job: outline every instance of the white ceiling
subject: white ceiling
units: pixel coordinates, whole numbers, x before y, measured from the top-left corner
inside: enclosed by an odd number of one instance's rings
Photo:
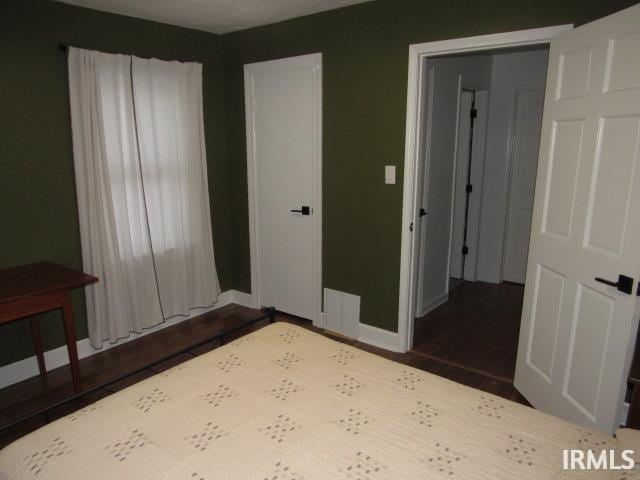
[[[65,3],[113,13],[146,19],[220,34],[276,22],[323,11],[335,9],[349,5],[366,2],[371,0],[56,0]]]

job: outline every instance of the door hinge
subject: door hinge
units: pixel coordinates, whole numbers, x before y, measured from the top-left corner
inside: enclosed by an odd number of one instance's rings
[[[466,184],[466,193],[472,193],[473,188],[472,184],[468,184],[467,186]]]
[[[462,253],[463,255],[467,255],[469,253],[469,249],[468,246],[463,246],[462,249]]]
[[[410,232],[413,232],[414,227],[414,223],[413,222],[411,223],[409,228]]]
[[[470,111],[470,118],[473,119],[477,118],[477,109],[473,108]]]

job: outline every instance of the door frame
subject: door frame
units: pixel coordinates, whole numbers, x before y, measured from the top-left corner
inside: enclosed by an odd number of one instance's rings
[[[456,193],[460,193],[456,187],[458,182],[458,161],[460,141],[460,137],[463,132],[461,126],[461,114],[462,96],[465,92],[469,93],[472,92],[475,94],[477,90],[468,86],[464,88],[462,84],[463,76],[459,74],[458,83],[457,120],[456,123],[453,165],[451,215],[451,220],[449,236],[449,249],[447,253],[447,273],[446,284],[447,300],[448,302],[450,280],[451,276],[451,267],[454,242],[454,234],[456,223]],[[462,278],[464,281],[464,266],[461,273]],[[420,260],[417,254],[414,261]],[[465,265],[461,258],[461,266]],[[431,159],[425,159],[427,162]]]
[[[429,173],[431,153],[431,142],[433,126],[434,84],[435,76],[435,69],[432,67],[428,72],[428,78],[426,95],[427,99],[426,104],[424,138],[424,161],[422,167],[417,170],[418,174],[418,181],[416,185],[417,202],[428,211],[429,182],[427,180]],[[423,308],[424,300],[422,295],[423,271],[422,264],[418,264],[415,268],[414,272],[416,276],[413,281],[417,289],[414,301],[414,307],[415,311],[422,313],[434,308],[445,302],[447,298],[440,298],[435,301],[431,300],[428,308]],[[416,223],[416,232],[419,232],[416,247],[419,253],[416,257],[417,259],[424,254],[424,241],[421,234],[420,225]],[[460,75],[458,80],[459,88],[462,80]],[[460,97],[458,95],[457,108],[459,108]],[[456,138],[458,130],[458,122],[456,122]],[[448,292],[448,281],[447,279],[446,291]],[[457,143],[455,149],[457,152]]]
[[[255,104],[253,92],[253,77],[255,73],[280,68],[284,70],[300,67],[311,67],[313,71],[313,128],[312,141],[313,159],[312,177],[313,190],[312,195],[313,243],[312,247],[313,251],[313,326],[324,327],[322,312],[322,52],[304,55],[258,62],[244,65],[244,88],[247,160],[247,181],[250,249],[251,285],[252,304],[256,308],[262,307],[260,284],[259,216],[257,192],[258,185],[255,143]]]
[[[421,150],[423,123],[421,115],[423,74],[427,69],[429,56],[461,53],[522,46],[549,44],[552,38],[573,28],[572,23],[556,26],[431,42],[409,45],[409,51],[404,170],[399,292],[398,323],[399,348],[404,352],[413,346],[414,317],[415,263],[414,259],[418,235],[414,235],[414,226],[417,222],[418,192],[415,175],[419,170],[420,159],[418,154]]]
[[[479,135],[477,139],[473,137],[471,153],[471,166],[469,174],[475,195],[474,199],[470,198],[469,209],[467,216],[467,245],[469,249],[469,257],[463,261],[463,280],[476,281],[478,268],[478,255],[480,235],[480,227],[482,219],[482,202],[484,191],[484,179],[489,112],[490,89],[480,89],[474,87],[477,115],[474,124],[473,136]],[[453,228],[452,222],[448,257],[449,265],[451,260],[451,248]],[[452,221],[453,223],[453,209],[455,204],[452,200]],[[448,270],[447,282],[449,282],[450,274]],[[451,194],[455,196],[455,186]],[[468,262],[473,263],[470,267]],[[457,151],[455,159],[457,162]]]

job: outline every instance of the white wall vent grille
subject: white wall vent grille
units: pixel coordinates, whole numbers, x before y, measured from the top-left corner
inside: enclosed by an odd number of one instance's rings
[[[324,314],[325,328],[352,338],[358,338],[359,332],[360,302],[360,296],[325,288],[324,291]]]

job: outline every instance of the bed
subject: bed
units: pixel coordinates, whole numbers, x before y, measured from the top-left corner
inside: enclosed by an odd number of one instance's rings
[[[617,448],[615,439],[558,419],[535,410],[348,346],[289,323],[275,323],[123,390],[25,436],[0,452],[0,479],[18,479],[182,479],[186,480],[237,479],[274,480],[349,479],[364,480],[393,479],[431,479],[526,480],[579,478],[584,479],[625,478],[621,472],[562,472],[562,450],[568,448],[592,449]]]

